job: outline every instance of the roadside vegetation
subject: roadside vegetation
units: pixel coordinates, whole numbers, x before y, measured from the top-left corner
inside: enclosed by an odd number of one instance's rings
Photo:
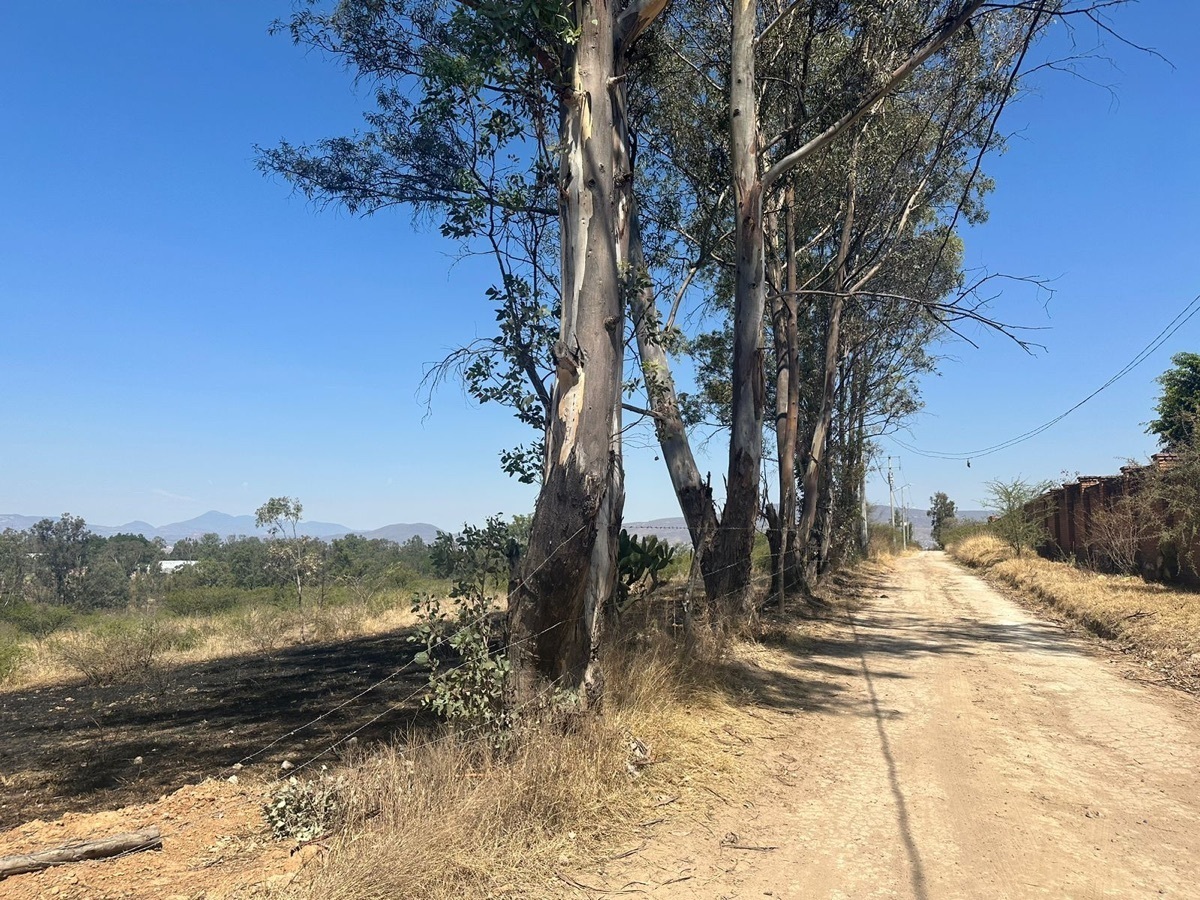
[[[985,528],[975,534],[956,537],[947,548],[953,557],[1048,607],[1056,613],[1153,661],[1154,666],[1181,678],[1200,678],[1200,593],[1142,580],[1135,576],[1118,576],[1099,573],[1065,563],[1048,560],[1028,553],[1019,556],[1010,544]]]
[[[293,644],[388,631],[413,624],[413,595],[446,596],[455,562],[455,538],[445,534],[429,545],[417,537],[404,544],[350,535],[327,543],[280,533],[270,538],[208,534],[168,545],[128,533],[106,538],[93,534],[82,519],[65,514],[58,520],[43,520],[27,530],[0,533],[0,683],[17,684],[81,676],[94,685],[144,681],[160,666],[251,652],[269,654]]]

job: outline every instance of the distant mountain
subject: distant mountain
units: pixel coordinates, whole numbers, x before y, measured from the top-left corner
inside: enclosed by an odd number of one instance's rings
[[[669,517],[639,522],[623,522],[623,527],[628,533],[642,538],[654,536],[661,540],[671,544],[690,544],[691,538],[684,517]]]
[[[394,541],[402,544],[414,537],[421,537],[425,543],[431,543],[443,529],[427,523],[397,523],[370,531],[356,532],[363,537],[369,539],[384,539]]]
[[[256,528],[254,515],[235,516],[213,510],[191,519],[157,527],[140,520],[117,526],[88,524],[89,529],[97,535],[108,537],[119,533],[143,535],[148,538],[161,538],[169,544],[187,538],[198,538],[205,534],[214,533],[223,538],[231,536],[264,536],[267,530]],[[297,530],[298,534],[329,540],[352,533],[372,539],[384,539],[404,543],[415,535],[430,543],[442,529],[427,523],[397,523],[371,530],[352,529],[341,524],[312,521],[300,521]],[[25,516],[14,514],[0,514],[0,529],[26,530],[44,518],[58,518],[55,516]]]
[[[14,514],[0,514],[0,531],[11,529],[19,531],[25,530],[31,527],[45,517],[29,516],[25,516]]]

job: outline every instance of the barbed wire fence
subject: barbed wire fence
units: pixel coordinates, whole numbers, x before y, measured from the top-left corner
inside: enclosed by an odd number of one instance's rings
[[[297,736],[348,707],[417,666],[415,657],[376,681],[304,723],[283,733],[253,752],[245,755],[231,766],[236,770],[244,767],[287,740]],[[365,721],[344,733],[299,764],[281,770],[277,777],[293,777],[317,761],[334,752],[389,715],[408,707],[429,691],[429,684],[422,684]],[[495,612],[490,611],[479,615],[429,645],[429,650],[443,647],[468,630],[478,626]],[[511,712],[519,713],[535,706],[543,706],[559,687],[561,677],[546,685],[533,698],[518,705]],[[707,598],[706,603],[713,604],[769,583],[771,575],[752,576],[750,585],[714,598]],[[555,623],[538,632],[506,644],[506,649],[534,640],[565,623]],[[742,560],[707,572],[710,576],[744,565],[746,561]],[[458,729],[439,740],[474,731],[488,726],[477,725]],[[557,552],[557,548],[525,578],[531,577],[551,561]],[[582,527],[559,546],[564,546],[582,532]],[[430,742],[423,742],[418,746],[428,746]],[[689,574],[689,586],[694,576]]]

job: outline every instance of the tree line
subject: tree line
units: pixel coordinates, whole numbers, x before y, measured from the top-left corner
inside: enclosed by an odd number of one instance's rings
[[[60,607],[77,611],[121,608],[158,601],[193,607],[182,611],[200,611],[234,603],[240,593],[267,590],[302,605],[306,591],[320,603],[327,589],[336,588],[361,600],[386,589],[403,589],[422,578],[447,578],[454,570],[454,537],[442,534],[430,545],[417,535],[405,543],[347,535],[328,542],[291,535],[221,537],[214,533],[176,541],[173,545],[137,534],[95,535],[80,517],[64,514],[58,519],[45,519],[22,531],[8,529],[0,534],[0,606],[28,605]],[[195,563],[164,573],[159,564],[170,559]]]
[[[1055,24],[1087,21],[1108,29],[1102,10],[1120,4],[1054,0],[990,4],[981,0],[809,0],[707,4],[653,0],[441,3],[436,0],[342,0],[329,8],[308,2],[276,27],[300,45],[332,56],[375,89],[362,131],[309,144],[259,148],[259,165],[313,199],[365,214],[403,205],[495,264],[496,333],[463,347],[430,373],[431,383],[458,373],[476,400],[503,404],[532,429],[529,443],[501,454],[505,471],[541,486],[527,545],[512,567],[508,617],[514,696],[529,696],[551,683],[577,692],[585,707],[600,692],[599,650],[617,582],[624,486],[621,440],[630,424],[649,422],[688,527],[704,599],[697,613],[715,629],[736,627],[756,611],[751,555],[759,522],[767,522],[773,556],[771,594],[781,603],[858,549],[863,527],[864,478],[874,439],[920,407],[915,377],[934,368],[933,345],[971,321],[1015,335],[987,314],[980,289],[990,278],[965,272],[959,228],[986,217],[984,159],[1003,145],[998,117],[1023,85],[1032,46]],[[728,442],[723,504],[697,465],[690,441],[696,427],[716,429]],[[681,390],[675,366],[689,354],[700,372],[694,391]]]

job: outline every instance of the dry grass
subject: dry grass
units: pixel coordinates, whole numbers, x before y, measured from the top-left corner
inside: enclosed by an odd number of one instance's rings
[[[659,818],[655,806],[688,794],[704,805],[712,801],[706,785],[720,785],[720,792],[736,793],[740,760],[719,739],[720,723],[734,722],[748,732],[758,723],[739,710],[739,698],[730,694],[728,674],[700,664],[686,665],[667,648],[611,653],[606,661],[606,704],[602,715],[574,716],[570,722],[524,728],[510,751],[498,758],[468,734],[408,749],[396,748],[373,754],[345,770],[348,819],[326,865],[302,893],[313,900],[369,900],[402,897],[440,898],[561,896],[570,891],[557,876],[585,863],[629,849],[639,843],[639,822]]]
[[[303,611],[264,606],[229,614],[147,617],[116,613],[109,621],[101,617],[80,627],[62,629],[41,641],[33,636],[0,634],[0,684],[7,688],[60,682],[81,675],[97,683],[128,682],[151,676],[156,669],[243,655],[269,655],[281,649],[309,642],[381,634],[410,626],[415,622],[407,597],[396,598],[396,605],[353,603],[319,609],[311,607]],[[107,670],[114,667],[122,670],[112,678]],[[134,660],[134,664],[125,666],[121,659]],[[15,663],[3,665],[10,655]]]
[[[990,576],[1047,605],[1099,635],[1115,641],[1154,660],[1156,664],[1178,676],[1194,678],[1200,676],[1200,594],[1175,589],[1128,576],[1107,576],[1081,570],[1065,563],[1049,561],[1028,553],[1018,558],[1007,544],[991,534],[978,534],[951,545],[948,552],[967,565],[986,570]]]

